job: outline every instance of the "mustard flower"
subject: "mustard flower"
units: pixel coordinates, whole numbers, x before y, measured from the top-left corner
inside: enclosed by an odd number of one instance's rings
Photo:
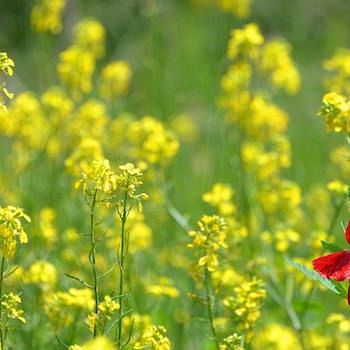
[[[112,100],[123,95],[127,93],[132,75],[131,69],[129,65],[126,61],[115,61],[110,63],[102,70],[100,78],[100,84],[99,89],[100,95],[104,98],[108,100]]]
[[[338,93],[348,95],[350,92],[350,80],[349,82],[350,74],[350,68],[349,70],[350,62],[350,50],[347,48],[338,48],[332,57],[324,61],[323,64],[325,70],[331,72],[331,76],[325,80],[325,85],[330,91],[334,91]]]
[[[60,54],[60,61],[57,66],[58,75],[61,82],[71,94],[74,99],[79,99],[82,95],[90,92],[92,88],[92,76],[95,69],[95,59],[92,53],[88,52],[77,46],[71,46]]]
[[[0,125],[0,130],[4,131],[4,134],[15,139],[21,147],[21,151],[25,154],[32,150],[42,149],[46,140],[48,131],[48,123],[43,111],[39,100],[30,92],[23,92],[15,98],[8,110],[8,115]]]
[[[102,24],[96,20],[92,18],[86,18],[77,23],[74,28],[74,44],[85,52],[89,52],[91,54],[96,58],[102,57],[105,52],[105,37],[106,35],[105,30]]]
[[[322,102],[323,104],[321,110],[319,114],[324,117],[326,125],[327,131],[341,132],[350,133],[350,103],[346,97],[335,92],[331,92],[324,95]]]
[[[218,250],[221,248],[228,248],[225,242],[226,234],[226,223],[224,219],[215,215],[212,216],[204,215],[198,223],[198,231],[189,231],[189,235],[192,239],[192,243],[188,244],[188,248],[193,249],[195,253],[200,256],[197,262],[197,267],[200,268],[205,267],[208,271],[213,272],[217,269],[219,263],[218,258]]]
[[[37,260],[29,266],[28,271],[24,272],[23,280],[25,283],[29,283],[37,285],[44,291],[51,290],[56,286],[57,280],[57,272],[55,266],[47,261],[43,260]]]
[[[94,139],[98,140],[103,138],[109,119],[106,110],[106,106],[98,100],[93,99],[89,99],[81,104],[77,110],[74,114],[74,118],[70,123],[68,129],[71,135],[74,140],[81,140],[85,138]]]
[[[82,173],[88,173],[90,167],[91,161],[103,161],[104,157],[102,146],[100,142],[95,139],[89,138],[83,138],[64,162],[67,172],[74,176],[78,176]]]
[[[229,337],[224,338],[222,342],[220,344],[220,350],[244,350],[243,346],[241,345],[242,343],[242,337],[240,336],[236,333],[233,334],[228,336]]]
[[[203,201],[218,209],[218,213],[224,217],[235,214],[236,208],[232,200],[233,198],[233,190],[230,186],[226,184],[216,183],[213,187],[210,192],[204,193],[202,197]]]
[[[260,63],[260,69],[265,72],[269,73],[272,84],[278,88],[284,89],[288,94],[294,94],[300,89],[300,76],[298,71],[290,56],[291,51],[291,47],[289,43],[282,39],[276,39],[267,43],[262,49]]]
[[[67,0],[38,0],[32,9],[30,20],[32,29],[37,32],[49,32],[53,34],[57,34],[61,32],[62,28],[62,14],[66,5]]]
[[[108,295],[105,295],[103,301],[99,302],[98,309],[98,314],[94,313],[94,312],[89,314],[87,320],[88,325],[91,331],[93,331],[96,325],[99,330],[103,334],[108,322],[112,319],[116,313],[120,308],[120,304],[114,300]]]
[[[3,311],[7,318],[11,319],[15,319],[21,321],[22,323],[26,323],[26,320],[24,316],[24,311],[19,308],[19,306],[21,303],[21,299],[19,295],[11,293],[3,295],[1,302],[3,309]]]
[[[158,281],[158,283],[153,283],[151,282],[147,283],[145,289],[146,289],[146,293],[157,296],[166,296],[172,298],[176,298],[179,296],[179,292],[177,288],[174,287],[172,282],[169,278],[165,277],[160,277]]]
[[[228,44],[227,55],[229,59],[233,60],[240,57],[255,60],[258,56],[259,50],[264,42],[264,38],[260,31],[259,27],[254,23],[249,23],[241,29],[234,29],[231,33],[231,37]]]
[[[94,306],[94,302],[93,293],[91,289],[87,288],[81,289],[71,288],[66,292],[59,291],[55,292],[48,292],[44,294],[44,309],[47,316],[55,329],[58,330],[71,325],[74,320],[74,311],[80,312],[91,312]]]
[[[222,10],[226,12],[230,12],[240,18],[245,18],[249,16],[250,15],[251,5],[251,0],[217,0],[218,4],[218,5]]]
[[[166,336],[166,329],[161,326],[152,326],[146,330],[143,334],[140,340],[134,345],[133,349],[136,350],[148,349],[153,350],[171,350],[171,344],[170,340]]]
[[[67,349],[70,350],[116,350],[116,349],[112,342],[107,337],[103,336],[99,336],[83,345],[83,346],[76,345],[72,345]]]
[[[130,152],[130,158],[141,161],[145,161],[149,163],[162,165],[166,164],[177,154],[179,147],[179,143],[175,135],[162,124],[161,122],[150,116],[145,116],[139,120],[130,122],[127,132],[127,139],[129,142],[131,147]]]
[[[100,161],[93,161],[86,171],[81,174],[81,179],[75,183],[75,189],[83,189],[83,191],[89,194],[93,193],[95,191],[100,191],[105,194],[109,195],[113,194],[117,187],[117,177],[115,173],[111,169],[110,165],[109,160],[105,159]]]
[[[1,75],[1,73],[8,76],[12,76],[13,75],[14,61],[10,58],[6,52],[0,52],[0,87],[2,91],[0,95],[0,109],[6,110],[5,109],[4,98],[6,97],[10,99],[14,98],[13,97],[13,94],[8,91]]]
[[[263,282],[254,276],[252,279],[245,282],[234,288],[234,295],[226,297],[223,301],[224,307],[229,310],[239,330],[243,332],[250,333],[261,314],[260,310],[262,303],[266,296],[266,291]]]
[[[11,206],[5,207],[0,207],[0,236],[2,239],[1,246],[2,252],[4,256],[9,258],[13,257],[16,252],[17,248],[17,243],[26,244],[28,241],[27,233],[24,230],[22,223],[23,220],[29,222],[31,221],[30,217],[24,213],[23,209],[17,207]]]

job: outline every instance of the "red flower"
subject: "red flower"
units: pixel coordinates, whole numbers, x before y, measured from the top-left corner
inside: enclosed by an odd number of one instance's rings
[[[313,260],[313,267],[319,274],[328,279],[333,279],[339,281],[350,280],[350,250],[342,251],[326,255]],[[350,221],[349,221],[345,231],[345,238],[350,245]],[[348,303],[350,306],[350,287],[349,285],[348,294]]]

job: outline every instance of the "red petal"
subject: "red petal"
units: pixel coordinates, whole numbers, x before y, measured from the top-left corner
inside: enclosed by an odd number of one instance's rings
[[[345,237],[348,243],[350,244],[350,219],[349,221],[346,228],[345,233]]]
[[[327,255],[313,260],[313,268],[317,271],[323,276],[329,279],[334,279],[340,281],[346,280],[350,280],[350,251],[341,251],[343,252],[338,252]]]

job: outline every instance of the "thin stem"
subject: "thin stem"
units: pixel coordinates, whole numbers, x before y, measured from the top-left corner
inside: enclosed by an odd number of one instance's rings
[[[3,256],[1,260],[0,275],[0,323],[1,321],[0,328],[0,349],[3,350],[5,349],[5,341],[3,333],[3,312],[2,308],[3,288],[4,273],[5,263],[5,257]]]
[[[94,310],[97,317],[99,311],[98,306],[99,308],[99,295],[98,280],[96,266],[96,246],[94,220],[94,213],[96,201],[97,191],[96,189],[93,195],[93,199],[91,204],[90,217],[90,241],[91,245],[90,258],[90,262],[92,266],[93,276],[94,282],[93,280],[93,285],[95,304]],[[94,325],[93,335],[94,339],[97,335],[97,323],[96,321]]]
[[[210,279],[210,275],[208,269],[209,268],[206,268],[205,272],[205,276],[206,296],[207,310],[211,331],[216,345],[216,349],[219,350],[220,348],[214,324],[213,313],[212,307],[213,307],[212,303],[211,286]]]
[[[125,191],[123,205],[123,209],[121,219],[121,241],[120,264],[119,291],[119,295],[123,295],[124,291],[124,279],[125,263],[125,259],[126,253],[125,249],[127,245],[125,241],[126,240],[125,233],[125,225],[127,217],[127,191]],[[122,348],[122,333],[123,311],[123,298],[120,298],[119,319],[117,330],[117,339],[118,349]]]

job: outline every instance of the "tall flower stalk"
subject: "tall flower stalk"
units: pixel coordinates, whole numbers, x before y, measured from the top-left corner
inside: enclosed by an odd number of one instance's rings
[[[114,311],[118,311],[118,317],[112,325],[112,328],[115,324],[115,340],[119,349],[125,348],[129,340],[123,341],[123,317],[131,312],[131,310],[125,311],[125,304],[124,299],[126,287],[125,282],[126,260],[128,248],[128,236],[126,232],[126,223],[128,215],[137,203],[140,211],[142,209],[141,200],[146,199],[147,195],[144,193],[138,193],[138,187],[143,183],[139,180],[143,172],[130,163],[119,167],[119,172],[112,171],[108,160],[93,161],[82,175],[80,180],[76,184],[76,188],[82,188],[85,194],[88,198],[88,202],[90,209],[90,240],[91,248],[89,257],[92,268],[93,282],[90,286],[94,293],[94,312],[90,317],[92,325],[94,338],[104,333],[106,326],[106,320],[110,319]],[[105,296],[104,302],[100,302],[99,287],[99,279],[106,276],[111,270],[110,270],[100,276],[97,274],[96,263],[96,245],[97,241],[95,231],[95,212],[96,206],[101,204],[108,208],[116,208],[116,213],[120,220],[121,224],[120,241],[117,251],[117,262],[119,266],[119,280],[116,286],[117,296],[112,299],[110,296]],[[119,299],[118,306],[114,299]]]
[[[8,260],[14,257],[16,253],[18,243],[24,244],[28,242],[27,234],[22,225],[22,221],[30,222],[31,220],[29,216],[24,213],[23,209],[12,206],[0,207],[0,234],[1,244],[0,244],[2,253],[0,271],[0,350],[6,350],[6,341],[9,328],[9,319],[16,319],[24,323],[26,322],[23,311],[19,307],[21,300],[20,296],[12,293],[4,294],[4,280],[12,274],[17,268],[9,269],[5,266],[9,266]]]

